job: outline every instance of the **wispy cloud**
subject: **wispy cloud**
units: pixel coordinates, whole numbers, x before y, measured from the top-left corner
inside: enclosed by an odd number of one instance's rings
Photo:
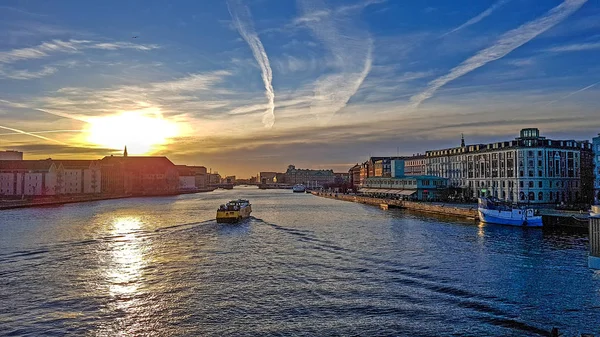
[[[356,92],[371,70],[373,43],[368,33],[362,31],[355,26],[355,22],[347,12],[352,8],[344,8],[344,15],[340,15],[340,10],[328,10],[321,0],[299,0],[298,4],[303,13],[302,20],[296,22],[307,26],[328,51],[331,59],[331,73],[322,76],[314,83],[314,96],[310,109],[323,125],[328,123],[334,114],[344,108],[350,99]],[[358,9],[377,1],[369,1],[363,3]]]
[[[542,16],[502,35],[498,41],[493,45],[479,52],[451,70],[449,73],[430,82],[424,91],[411,97],[411,101],[414,107],[418,107],[422,102],[432,97],[437,90],[448,83],[472,71],[485,65],[490,62],[500,59],[511,52],[567,18],[587,2],[587,0],[565,0],[562,4],[552,9]]]
[[[458,27],[442,35],[443,36],[454,33],[455,32],[477,23],[489,16],[497,9],[505,4],[511,0],[500,0],[496,2],[493,5],[482,12],[478,15],[470,19]]]
[[[561,46],[554,47],[546,49],[546,51],[551,52],[567,52],[580,51],[593,50],[600,49],[600,42],[592,42],[590,43],[586,43],[572,44]]]
[[[121,42],[103,43],[84,40],[71,40],[65,41],[56,39],[49,42],[45,42],[35,47],[19,48],[0,52],[0,63],[12,63],[20,61],[35,59],[40,59],[48,56],[53,53],[77,53],[84,49],[102,49],[106,50],[129,49],[133,49],[143,51],[159,48],[157,45],[149,45],[135,44],[127,42]]]
[[[227,2],[230,14],[236,27],[241,35],[250,47],[255,58],[261,69],[261,74],[265,87],[265,92],[268,102],[268,106],[263,116],[263,123],[265,127],[270,128],[274,125],[275,119],[274,111],[275,107],[274,101],[275,97],[274,90],[272,84],[272,72],[269,60],[263,45],[256,32],[253,25],[250,11],[248,7],[244,5],[241,0],[228,0]]]
[[[41,70],[37,71],[21,70],[11,70],[0,67],[0,78],[6,78],[20,80],[25,80],[41,78],[47,76],[54,74],[58,69],[54,67],[50,67],[46,66]]]

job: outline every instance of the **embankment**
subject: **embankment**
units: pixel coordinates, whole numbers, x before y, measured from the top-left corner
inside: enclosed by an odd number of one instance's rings
[[[414,211],[435,214],[460,217],[470,219],[478,220],[478,215],[476,205],[471,206],[467,205],[456,206],[451,204],[428,203],[387,199],[350,195],[316,192],[312,192],[313,195],[333,199],[360,203],[378,206],[382,204],[386,204],[390,207],[401,208]],[[588,222],[586,216],[581,216],[577,217],[571,214],[553,211],[552,214],[545,214],[544,210],[541,210],[545,227],[556,228],[571,228],[588,229]]]

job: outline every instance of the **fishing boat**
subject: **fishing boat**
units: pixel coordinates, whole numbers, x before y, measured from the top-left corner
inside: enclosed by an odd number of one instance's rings
[[[235,223],[245,218],[249,217],[252,211],[250,201],[243,199],[239,199],[230,201],[226,204],[220,206],[217,211],[216,219],[218,223]]]
[[[306,189],[305,185],[301,184],[295,184],[292,189],[294,193],[303,193],[307,190]]]
[[[478,212],[480,220],[485,223],[490,223],[506,225],[530,227],[543,227],[542,216],[536,214],[535,210],[531,208],[525,208],[511,205],[501,200],[494,198],[478,198]]]

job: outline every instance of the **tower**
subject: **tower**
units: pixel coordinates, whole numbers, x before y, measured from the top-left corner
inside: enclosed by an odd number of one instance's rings
[[[465,147],[464,133],[463,135],[461,132],[461,147]]]
[[[123,155],[124,157],[128,157],[127,147],[125,146]]]

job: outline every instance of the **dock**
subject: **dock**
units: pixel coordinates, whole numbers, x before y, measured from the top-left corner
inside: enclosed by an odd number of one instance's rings
[[[456,204],[433,202],[420,202],[368,197],[358,195],[344,194],[340,194],[325,192],[320,192],[312,191],[313,195],[332,199],[371,205],[383,208],[381,205],[386,205],[385,208],[400,208],[419,212],[458,217],[473,220],[479,220],[476,204]],[[545,228],[571,228],[579,230],[585,230],[588,228],[589,214],[585,213],[566,212],[553,210],[540,210]]]

